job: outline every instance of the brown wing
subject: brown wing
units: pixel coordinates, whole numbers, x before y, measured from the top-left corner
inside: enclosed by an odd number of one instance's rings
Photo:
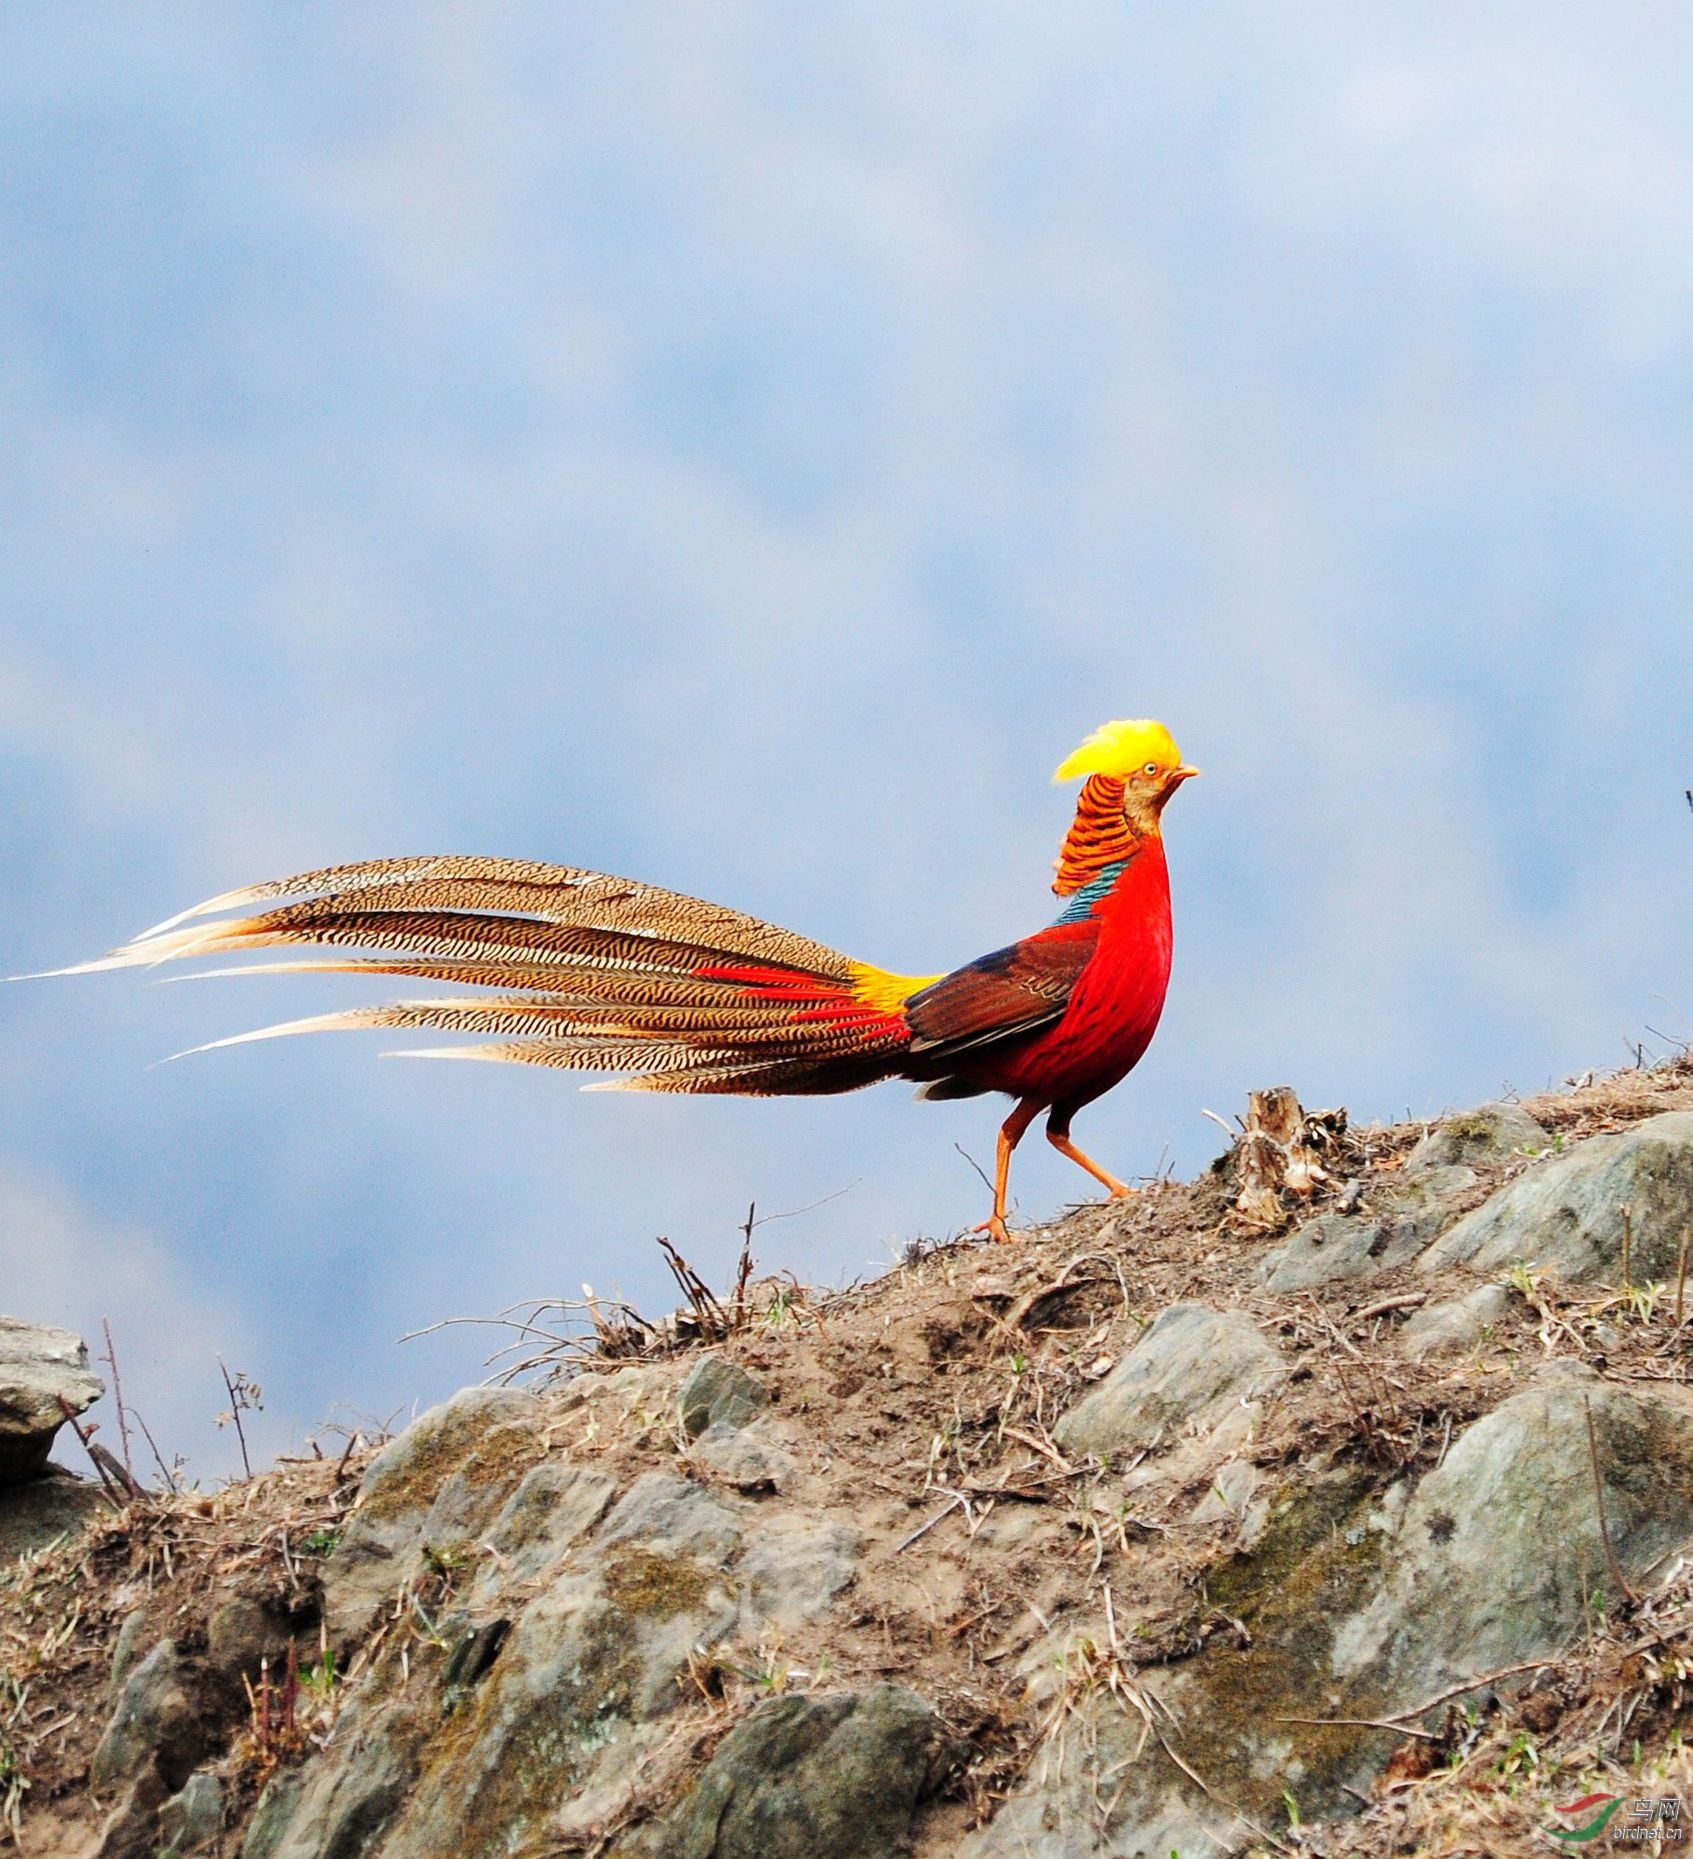
[[[913,1033],[909,1048],[914,1076],[933,1076],[943,1073],[954,1056],[1029,1033],[1062,1017],[1077,981],[1096,951],[1099,926],[1096,920],[1055,927],[964,965],[909,999],[905,1017]]]

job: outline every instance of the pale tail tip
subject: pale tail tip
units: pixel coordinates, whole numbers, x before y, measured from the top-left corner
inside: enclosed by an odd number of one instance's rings
[[[95,973],[136,965],[133,959],[123,950],[103,957],[51,970],[6,976],[7,982],[19,982]]]
[[[487,1060],[496,1056],[493,1050],[485,1046],[466,1045],[455,1047],[392,1049],[378,1055],[383,1058],[416,1059],[474,1059]]]
[[[356,1010],[350,1014],[332,1014],[310,1017],[272,1025],[208,1042],[171,1055],[159,1064],[216,1050],[301,1034],[337,1030],[359,1024]]]
[[[135,940],[144,941],[171,931],[188,921],[217,911],[244,907],[263,900],[266,890],[261,886],[230,891],[183,910],[142,932]]]

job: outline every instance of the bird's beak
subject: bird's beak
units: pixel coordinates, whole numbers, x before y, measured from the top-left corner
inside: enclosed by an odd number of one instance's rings
[[[1171,786],[1178,785],[1187,780],[1197,777],[1201,771],[1192,765],[1182,764],[1175,769],[1171,777]]]

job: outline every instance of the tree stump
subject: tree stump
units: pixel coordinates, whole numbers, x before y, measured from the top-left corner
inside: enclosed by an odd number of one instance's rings
[[[1346,1125],[1345,1111],[1304,1112],[1292,1087],[1280,1086],[1251,1092],[1245,1128],[1239,1147],[1238,1163],[1241,1185],[1236,1201],[1237,1212],[1247,1224],[1269,1231],[1279,1229],[1287,1219],[1286,1196],[1304,1201],[1333,1179],[1320,1158],[1331,1151]]]

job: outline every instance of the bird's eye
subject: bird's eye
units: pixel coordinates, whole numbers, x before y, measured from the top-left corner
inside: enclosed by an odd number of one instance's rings
[[[1158,770],[1158,765],[1154,762],[1149,762],[1144,766],[1143,773],[1148,776],[1153,776],[1157,774]]]

